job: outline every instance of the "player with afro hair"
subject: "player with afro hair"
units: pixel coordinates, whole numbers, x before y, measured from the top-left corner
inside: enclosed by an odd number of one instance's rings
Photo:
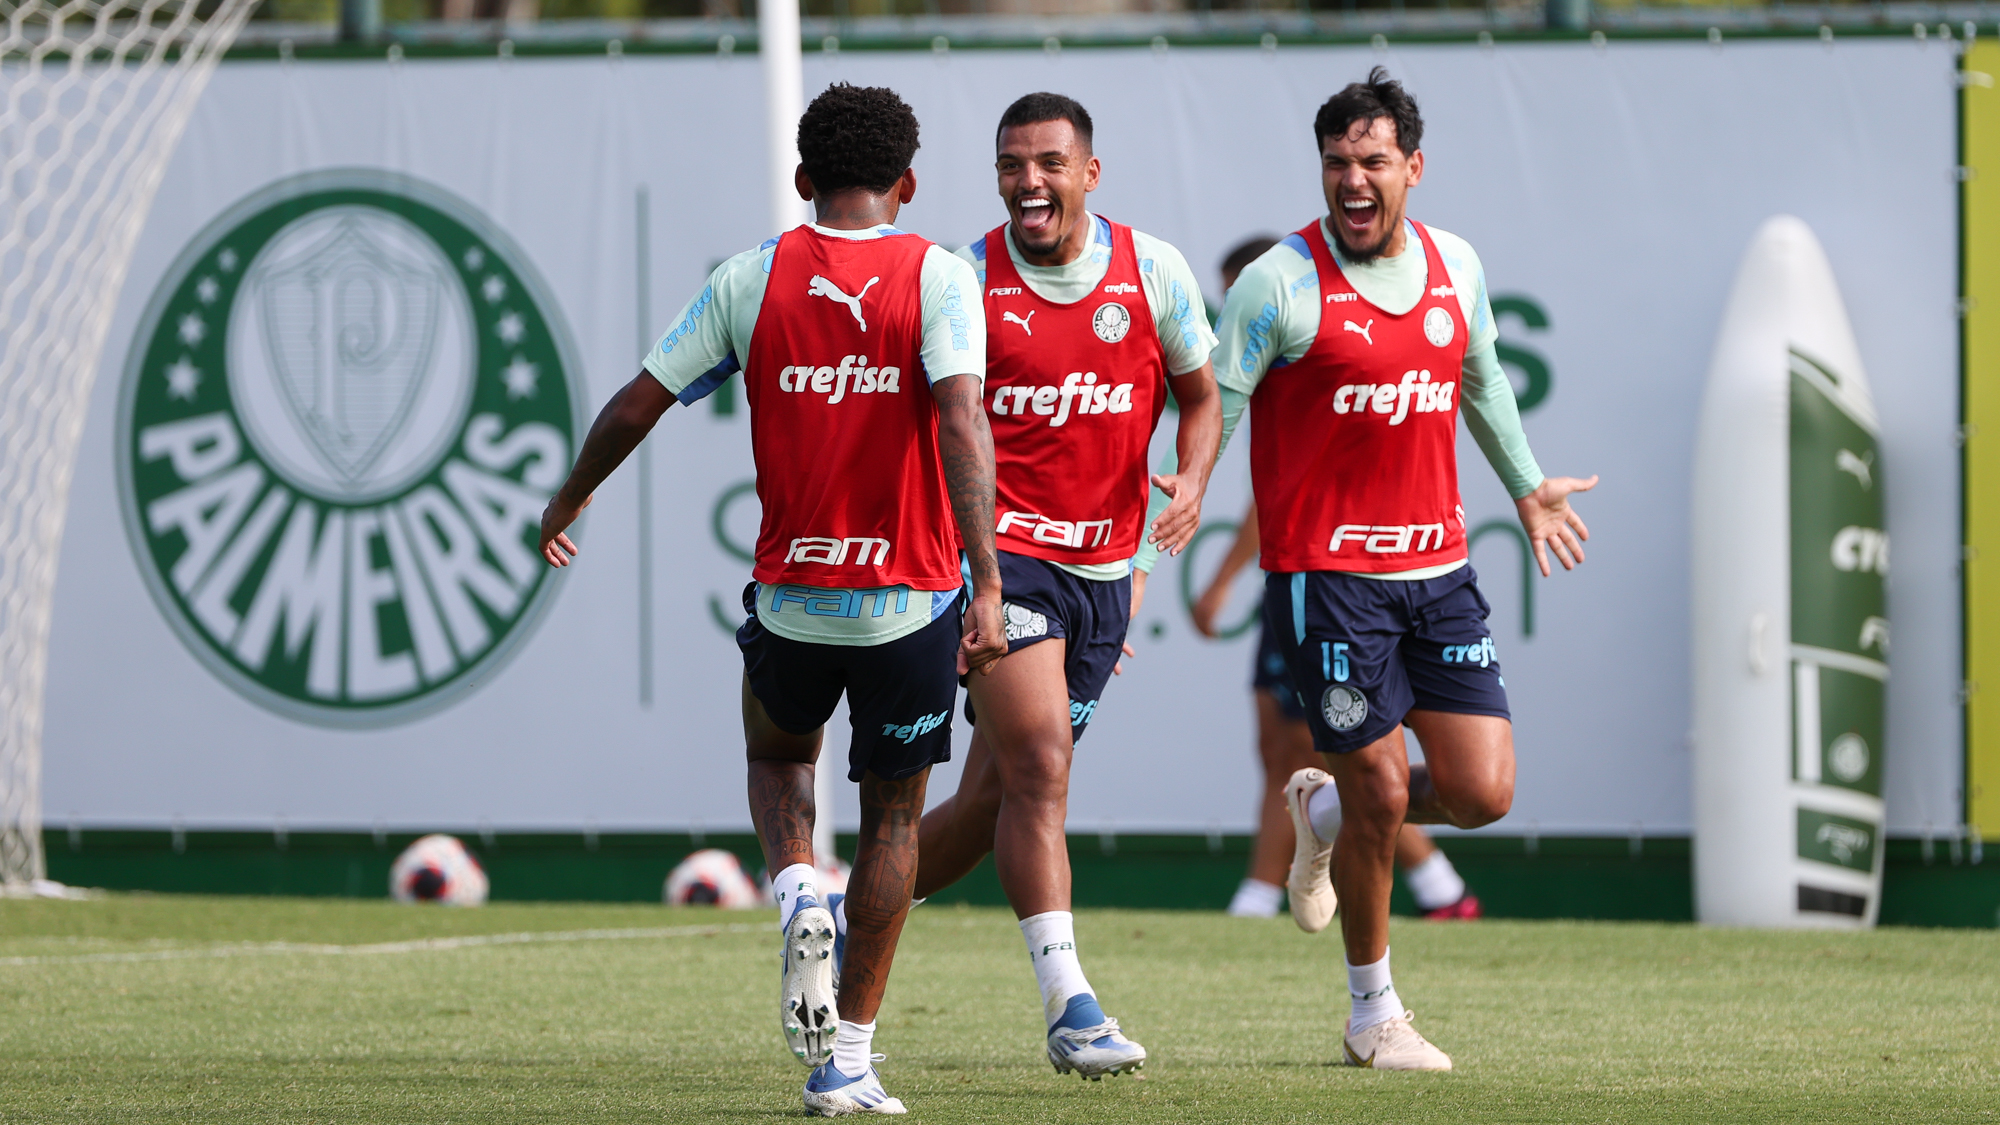
[[[821,195],[858,188],[882,195],[893,189],[909,166],[919,145],[919,124],[912,110],[893,89],[882,87],[858,87],[844,82],[831,85],[811,102],[798,124],[797,141],[802,171]]]

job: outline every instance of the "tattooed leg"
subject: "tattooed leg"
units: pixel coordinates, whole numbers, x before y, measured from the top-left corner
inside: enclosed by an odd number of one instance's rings
[[[861,1023],[873,1022],[882,1001],[896,946],[909,910],[918,857],[918,830],[922,815],[929,768],[913,776],[892,782],[867,773],[861,784],[862,822],[858,850],[848,885],[846,908],[848,931],[840,978],[839,1011],[843,1019]]]
[[[813,864],[814,770],[824,728],[807,735],[793,735],[775,726],[744,680],[742,703],[748,762],[750,809],[764,850],[767,867],[774,876],[795,863]]]

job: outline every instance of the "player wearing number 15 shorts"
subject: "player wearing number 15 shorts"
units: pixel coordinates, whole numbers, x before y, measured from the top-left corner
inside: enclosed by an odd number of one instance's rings
[[[1277,643],[1327,769],[1300,769],[1286,789],[1298,843],[1288,884],[1295,918],[1308,932],[1326,927],[1339,903],[1352,1009],[1342,1035],[1348,1064],[1401,1069],[1449,1069],[1451,1059],[1416,1032],[1390,978],[1386,927],[1396,840],[1405,821],[1475,827],[1503,817],[1513,800],[1514,757],[1506,689],[1468,553],[1455,456],[1458,410],[1512,495],[1544,574],[1550,550],[1567,569],[1582,561],[1586,529],[1566,498],[1596,481],[1543,477],[1524,439],[1509,385],[1495,358],[1492,316],[1478,259],[1464,241],[1406,218],[1406,195],[1424,176],[1421,117],[1412,97],[1380,67],[1325,102],[1314,121],[1328,215],[1290,235],[1247,267],[1227,297],[1219,328],[1217,375],[1221,386],[1250,395],[1252,472],[1266,582],[1264,623]],[[1402,729],[1415,729],[1426,764],[1409,765]]]

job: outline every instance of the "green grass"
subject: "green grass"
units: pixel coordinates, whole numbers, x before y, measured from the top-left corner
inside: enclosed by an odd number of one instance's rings
[[[1054,1075],[1041,1055],[1038,1001],[1016,927],[1002,910],[924,907],[913,914],[876,1038],[889,1088],[912,1107],[911,1121],[1120,1122],[1996,1121],[2000,1112],[2000,934],[1896,929],[1857,935],[1720,931],[1651,923],[1395,923],[1397,982],[1424,1031],[1457,1059],[1451,1074],[1392,1074],[1333,1067],[1345,1005],[1336,942],[1299,934],[1287,920],[1247,921],[1206,914],[1087,911],[1078,915],[1079,948],[1107,1006],[1154,1053],[1144,1078],[1087,1083]],[[653,907],[506,904],[462,912],[337,900],[115,896],[87,902],[0,902],[0,1122],[757,1122],[797,1114],[803,1071],[786,1054],[775,1024],[775,937],[768,913],[730,914]],[[670,935],[345,955],[252,943],[367,944],[470,935],[682,926]]]

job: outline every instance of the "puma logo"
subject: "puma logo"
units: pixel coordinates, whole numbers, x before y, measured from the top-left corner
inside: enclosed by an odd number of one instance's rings
[[[1871,470],[1873,451],[1864,456],[1859,456],[1844,448],[1836,454],[1836,470],[1847,472],[1853,475],[1865,490],[1872,487],[1872,474]]]
[[[1345,321],[1343,330],[1354,332],[1363,336],[1366,341],[1372,346],[1371,332],[1373,323],[1372,318],[1364,325],[1358,325],[1350,320]]]
[[[1024,319],[1010,311],[1003,311],[1003,322],[1010,322],[1020,325],[1028,335],[1032,337],[1032,329],[1029,323],[1037,310],[1031,310]]]
[[[809,295],[822,296],[847,306],[859,325],[862,331],[867,332],[867,324],[861,308],[861,301],[869,289],[881,279],[872,276],[859,293],[849,296],[823,276],[815,275],[809,281]]]

